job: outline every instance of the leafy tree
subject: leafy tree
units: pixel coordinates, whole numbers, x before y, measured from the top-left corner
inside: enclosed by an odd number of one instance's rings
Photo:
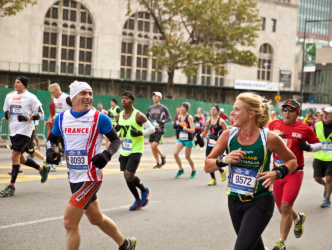
[[[257,32],[260,27],[260,21],[258,18],[258,11],[256,8],[256,2],[252,0],[136,0],[147,12],[151,14],[155,22],[156,27],[162,35],[163,42],[155,42],[150,49],[152,56],[156,58],[159,67],[167,69],[168,76],[167,89],[167,95],[172,96],[174,82],[173,84],[175,70],[182,69],[184,73],[188,76],[196,75],[200,64],[208,64],[219,70],[220,73],[227,73],[223,66],[225,63],[234,63],[242,65],[252,66],[256,64],[257,59],[253,52],[250,51],[250,47],[254,46],[255,39],[258,37]],[[131,11],[131,4],[129,0],[128,9],[128,15]]]
[[[16,13],[24,9],[29,4],[35,5],[38,2],[35,0],[0,0],[0,15],[1,17],[5,16],[16,15]]]

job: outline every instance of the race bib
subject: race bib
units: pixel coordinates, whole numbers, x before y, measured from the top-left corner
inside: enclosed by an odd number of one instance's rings
[[[246,195],[251,195],[253,194],[256,182],[256,175],[257,175],[256,171],[248,169],[245,169],[233,166],[231,169],[229,177],[229,187],[231,192],[235,192],[236,193]]]
[[[127,139],[123,139],[122,142],[122,149],[125,151],[132,151],[132,140]]]
[[[188,141],[188,133],[184,131],[180,131],[179,134],[179,139],[183,141]]]
[[[62,113],[63,109],[63,107],[61,106],[55,106],[55,113],[58,114]]]
[[[326,153],[331,152],[332,152],[332,142],[330,141],[326,141],[322,142],[322,151]]]
[[[10,116],[24,115],[23,114],[23,112],[22,105],[10,105]]]
[[[210,147],[214,147],[216,143],[216,140],[212,139],[209,139],[208,147],[209,146]]]
[[[199,122],[195,122],[194,124],[195,128],[201,127],[201,124]]]
[[[87,150],[65,150],[66,159],[68,171],[73,172],[80,173],[84,173],[88,171],[89,170],[88,163],[88,155]]]

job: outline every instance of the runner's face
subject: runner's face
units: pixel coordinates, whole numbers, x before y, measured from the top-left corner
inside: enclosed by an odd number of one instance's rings
[[[328,113],[324,111],[323,114],[323,120],[325,124],[330,124],[332,121],[332,113]]]
[[[153,95],[153,102],[156,103],[160,101],[160,97],[156,95]]]
[[[73,108],[75,112],[84,112],[88,110],[92,106],[93,100],[93,94],[91,90],[87,89],[83,90],[74,97],[72,101],[73,103]]]
[[[18,91],[20,93],[24,91],[25,87],[21,81],[17,79],[16,78],[14,85],[15,91]]]
[[[296,111],[296,109],[294,112],[290,112],[289,109],[293,110],[294,108],[290,106],[283,106],[282,109],[283,118],[283,122],[287,125],[290,125],[295,123],[297,119],[298,115]],[[286,113],[285,111],[284,113],[284,109],[287,109]]]
[[[181,107],[180,111],[181,109],[180,113],[183,114],[187,113],[187,109],[183,106],[181,106]]]
[[[59,89],[55,89],[54,88],[50,89],[50,92],[53,97],[58,98],[61,94]]]
[[[233,116],[234,120],[233,126],[236,127],[240,127],[246,123],[249,119],[249,113],[245,108],[243,102],[239,100],[238,100],[234,103],[233,107],[233,111],[231,112],[231,116]]]
[[[125,108],[132,107],[134,102],[130,97],[126,96],[122,96],[121,105],[122,103],[123,108]]]
[[[211,111],[212,116],[216,116],[220,113],[218,111],[214,106],[213,108],[212,106]]]

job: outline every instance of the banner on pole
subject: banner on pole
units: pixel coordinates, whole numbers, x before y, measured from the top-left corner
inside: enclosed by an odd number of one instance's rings
[[[315,72],[315,61],[316,51],[316,47],[315,43],[307,43],[305,46],[305,51],[304,68],[304,72]]]

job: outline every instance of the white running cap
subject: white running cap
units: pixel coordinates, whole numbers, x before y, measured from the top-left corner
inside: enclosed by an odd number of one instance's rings
[[[73,100],[73,99],[77,94],[86,89],[88,89],[92,91],[92,89],[90,85],[88,83],[84,82],[74,81],[74,82],[70,84],[69,89],[70,87],[70,99]]]
[[[159,92],[153,92],[153,95],[156,95],[160,97],[161,98],[162,98],[162,94]]]

